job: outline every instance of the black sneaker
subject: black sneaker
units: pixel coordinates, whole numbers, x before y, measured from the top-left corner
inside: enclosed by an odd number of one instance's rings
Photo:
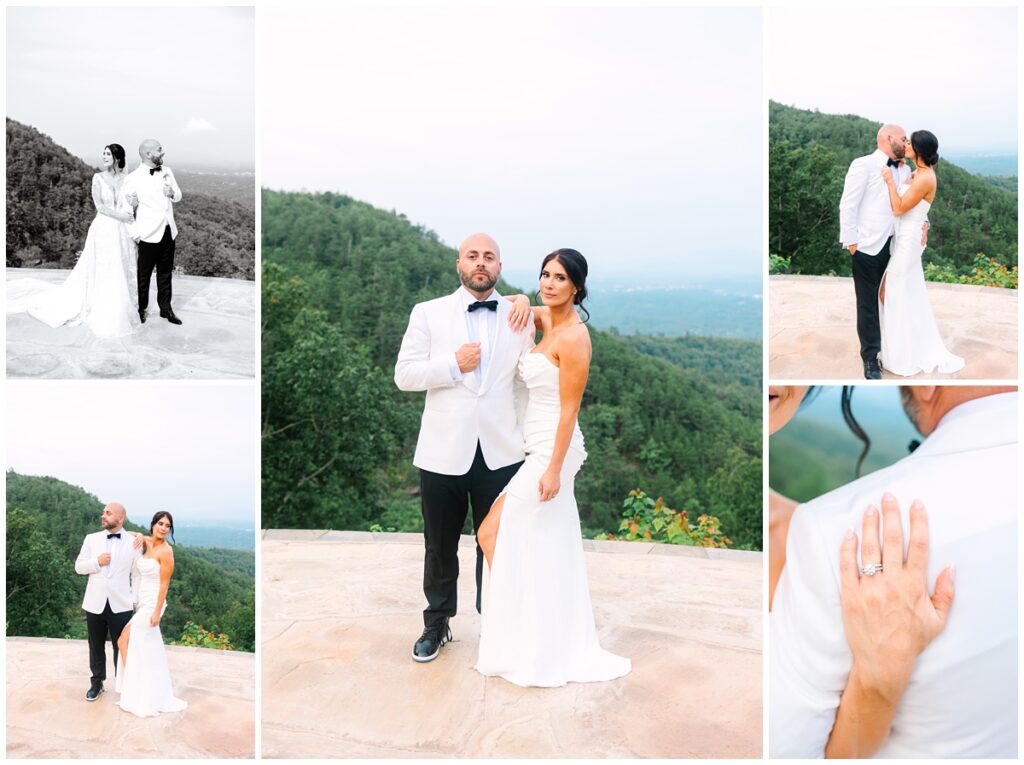
[[[865,379],[872,380],[881,380],[882,378],[881,370],[879,362],[877,360],[873,360],[864,363],[864,371]]]
[[[421,663],[430,662],[438,656],[441,646],[453,639],[448,623],[448,618],[444,618],[439,621],[426,627],[414,646],[411,657],[416,661]]]
[[[91,702],[96,700],[104,691],[102,683],[93,683],[85,696],[86,700]]]

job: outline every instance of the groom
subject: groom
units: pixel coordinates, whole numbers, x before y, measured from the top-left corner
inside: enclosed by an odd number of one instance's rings
[[[473,529],[477,530],[490,507],[525,459],[524,442],[517,405],[516,372],[519,357],[533,345],[533,323],[516,332],[510,326],[511,303],[493,290],[501,272],[500,251],[496,242],[487,234],[473,234],[459,248],[456,267],[462,286],[450,295],[414,305],[396,362],[395,382],[402,391],[427,391],[413,464],[420,469],[421,508],[424,521],[425,554],[423,588],[428,605],[424,612],[425,627],[411,654],[416,662],[430,662],[451,638],[448,622],[457,612],[458,545],[468,506],[472,506]],[[476,576],[479,612],[483,554],[477,545]]]
[[[164,151],[159,141],[147,138],[139,146],[141,165],[125,179],[124,191],[127,198],[135,209],[135,222],[129,226],[129,234],[138,244],[138,259],[137,282],[140,320],[145,323],[152,273],[155,267],[157,274],[157,300],[161,317],[176,325],[181,325],[182,321],[175,315],[171,307],[172,291],[172,279],[177,231],[174,219],[173,203],[181,201],[182,195],[171,170],[163,165]]]
[[[899,701],[888,738],[875,756],[889,758],[1015,758],[1017,754],[1017,653],[1018,395],[1015,387],[903,386],[900,391],[905,411],[925,440],[913,453],[898,462],[796,508],[786,539],[786,564],[775,594],[770,624],[770,758],[822,757],[842,695],[860,676],[845,638],[840,593],[839,552],[848,530],[861,530],[864,510],[890,492],[897,502],[882,501],[883,540],[890,522],[908,528],[909,507],[915,498],[922,502],[928,515],[928,593],[942,570],[955,563],[955,596],[943,631],[918,655],[907,685],[877,692]],[[861,551],[860,565],[889,564],[876,547]]]
[[[857,328],[865,379],[881,380],[881,370],[878,359],[882,347],[878,307],[880,284],[890,258],[890,247],[895,225],[887,187],[881,175],[881,167],[890,166],[896,186],[910,181],[911,170],[904,159],[906,135],[904,129],[894,124],[885,124],[879,130],[876,137],[877,148],[873,153],[856,159],[849,166],[839,207],[840,223],[840,240],[851,256],[857,307]],[[926,228],[922,235],[922,244],[926,236]]]
[[[143,552],[133,545],[133,537],[122,529],[127,513],[122,505],[112,502],[103,508],[101,521],[104,531],[89,534],[85,539],[75,565],[76,573],[89,576],[82,607],[86,612],[91,675],[91,685],[85,696],[88,701],[95,701],[103,691],[106,669],[105,643],[108,633],[112,642],[115,676],[117,671],[119,636],[132,617],[137,595],[133,590],[130,573],[136,560]]]

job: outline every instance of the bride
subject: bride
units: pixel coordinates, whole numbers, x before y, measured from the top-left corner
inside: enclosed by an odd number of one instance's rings
[[[137,305],[137,248],[129,235],[127,225],[134,220],[132,207],[120,192],[124,177],[125,151],[118,143],[105,146],[101,157],[104,169],[92,176],[92,196],[97,213],[89,228],[83,249],[73,269],[63,283],[57,285],[38,279],[16,279],[8,281],[6,314],[25,312],[52,327],[85,324],[99,338],[115,338],[131,334],[140,324]]]
[[[949,352],[941,339],[928,299],[921,260],[923,249],[920,233],[936,195],[937,185],[935,166],[938,161],[938,141],[930,131],[918,130],[906,140],[905,156],[914,162],[916,169],[911,182],[897,187],[889,167],[883,167],[881,172],[886,183],[893,214],[897,217],[891,257],[882,279],[879,295],[879,317],[881,333],[881,364],[886,370],[902,376],[936,372],[947,374],[961,370],[965,360]]]
[[[487,562],[484,574],[480,645],[476,670],[485,675],[502,677],[516,685],[552,687],[572,682],[604,681],[627,675],[631,668],[631,660],[606,652],[599,645],[588,589],[578,509],[574,495],[574,479],[587,456],[577,418],[588,375],[591,356],[590,336],[575,308],[586,298],[587,262],[575,249],[559,249],[543,259],[540,277],[541,306],[531,309],[544,334],[541,342],[519,359],[519,372],[529,392],[524,428],[527,458],[481,523],[477,537]],[[512,300],[529,302],[524,295]]]
[[[167,540],[168,533],[173,538],[173,519],[170,513],[159,510],[151,520],[151,537],[137,536],[137,543],[144,544],[145,554],[137,559],[132,575],[133,583],[139,582],[138,606],[129,624],[124,628],[118,641],[118,647],[122,662],[121,670],[118,674],[116,690],[121,694],[118,704],[122,709],[141,717],[185,710],[187,703],[173,695],[165,650],[159,626],[162,615],[166,608],[166,597],[174,567],[173,551]]]

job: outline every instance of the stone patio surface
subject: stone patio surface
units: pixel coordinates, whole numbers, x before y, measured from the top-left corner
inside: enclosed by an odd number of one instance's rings
[[[585,542],[591,594],[602,647],[632,658],[632,674],[612,682],[577,684],[555,689],[521,688],[499,678],[485,678],[474,671],[480,619],[473,608],[475,547],[471,537],[463,537],[460,549],[459,614],[451,623],[454,639],[433,663],[416,664],[409,655],[421,631],[423,543],[421,534],[266,530],[262,544],[262,757],[269,758],[341,757],[346,758],[561,758],[704,757],[760,758],[762,749],[761,554],[623,542]]]
[[[251,653],[173,646],[166,647],[175,695],[189,703],[185,711],[141,719],[116,707],[111,650],[107,645],[108,664],[106,690],[94,703],[83,698],[89,686],[88,649],[87,641],[42,638],[8,637],[6,643],[6,750],[8,758],[87,758],[104,760],[130,758],[251,758],[255,757],[255,656]]]
[[[864,381],[856,328],[856,305],[853,280],[845,277],[780,275],[769,277],[769,379],[776,380],[850,379]],[[948,349],[966,360],[964,368],[955,374],[922,374],[909,378],[883,372],[884,379],[905,380],[912,379],[1011,380],[1017,377],[1018,311],[1017,290],[956,284],[927,283],[929,299],[942,337]]]
[[[97,339],[86,326],[67,326],[54,329],[24,313],[7,315],[6,339],[7,376],[13,378],[104,378],[191,379],[251,378],[255,376],[256,296],[255,282],[235,279],[184,276],[175,274],[173,278],[173,308],[184,324],[176,327],[158,316],[154,277],[147,322],[133,335],[116,339]],[[67,270],[7,268],[7,282],[23,278],[34,278],[57,284],[66,280]]]

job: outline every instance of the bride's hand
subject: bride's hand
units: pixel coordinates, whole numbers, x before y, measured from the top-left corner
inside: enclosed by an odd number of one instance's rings
[[[160,615],[154,610],[153,614],[151,615],[150,622],[150,627],[158,627],[160,623]]]
[[[937,576],[934,595],[929,596],[927,577],[929,546],[927,513],[922,503],[915,501],[910,508],[910,539],[905,561],[903,551],[903,535],[899,505],[895,498],[887,492],[881,500],[885,534],[883,542],[879,543],[879,511],[870,505],[863,517],[861,560],[864,565],[882,563],[882,571],[872,576],[861,573],[857,561],[858,539],[850,528],[840,550],[841,605],[844,629],[858,675],[867,686],[889,698],[900,698],[908,683],[917,657],[944,628],[954,596],[954,568],[950,565]]]
[[[557,495],[560,489],[560,479],[559,472],[548,468],[541,477],[539,484],[540,501],[545,502],[551,500]]]
[[[526,328],[532,311],[528,297],[524,295],[517,295],[512,300],[512,309],[509,315],[508,323],[513,332],[518,332]]]
[[[134,536],[133,544],[133,548],[138,549],[143,547],[145,539],[141,533],[137,532],[128,532]]]
[[[886,184],[894,184],[893,174],[888,166],[883,166],[881,169],[881,175]]]

